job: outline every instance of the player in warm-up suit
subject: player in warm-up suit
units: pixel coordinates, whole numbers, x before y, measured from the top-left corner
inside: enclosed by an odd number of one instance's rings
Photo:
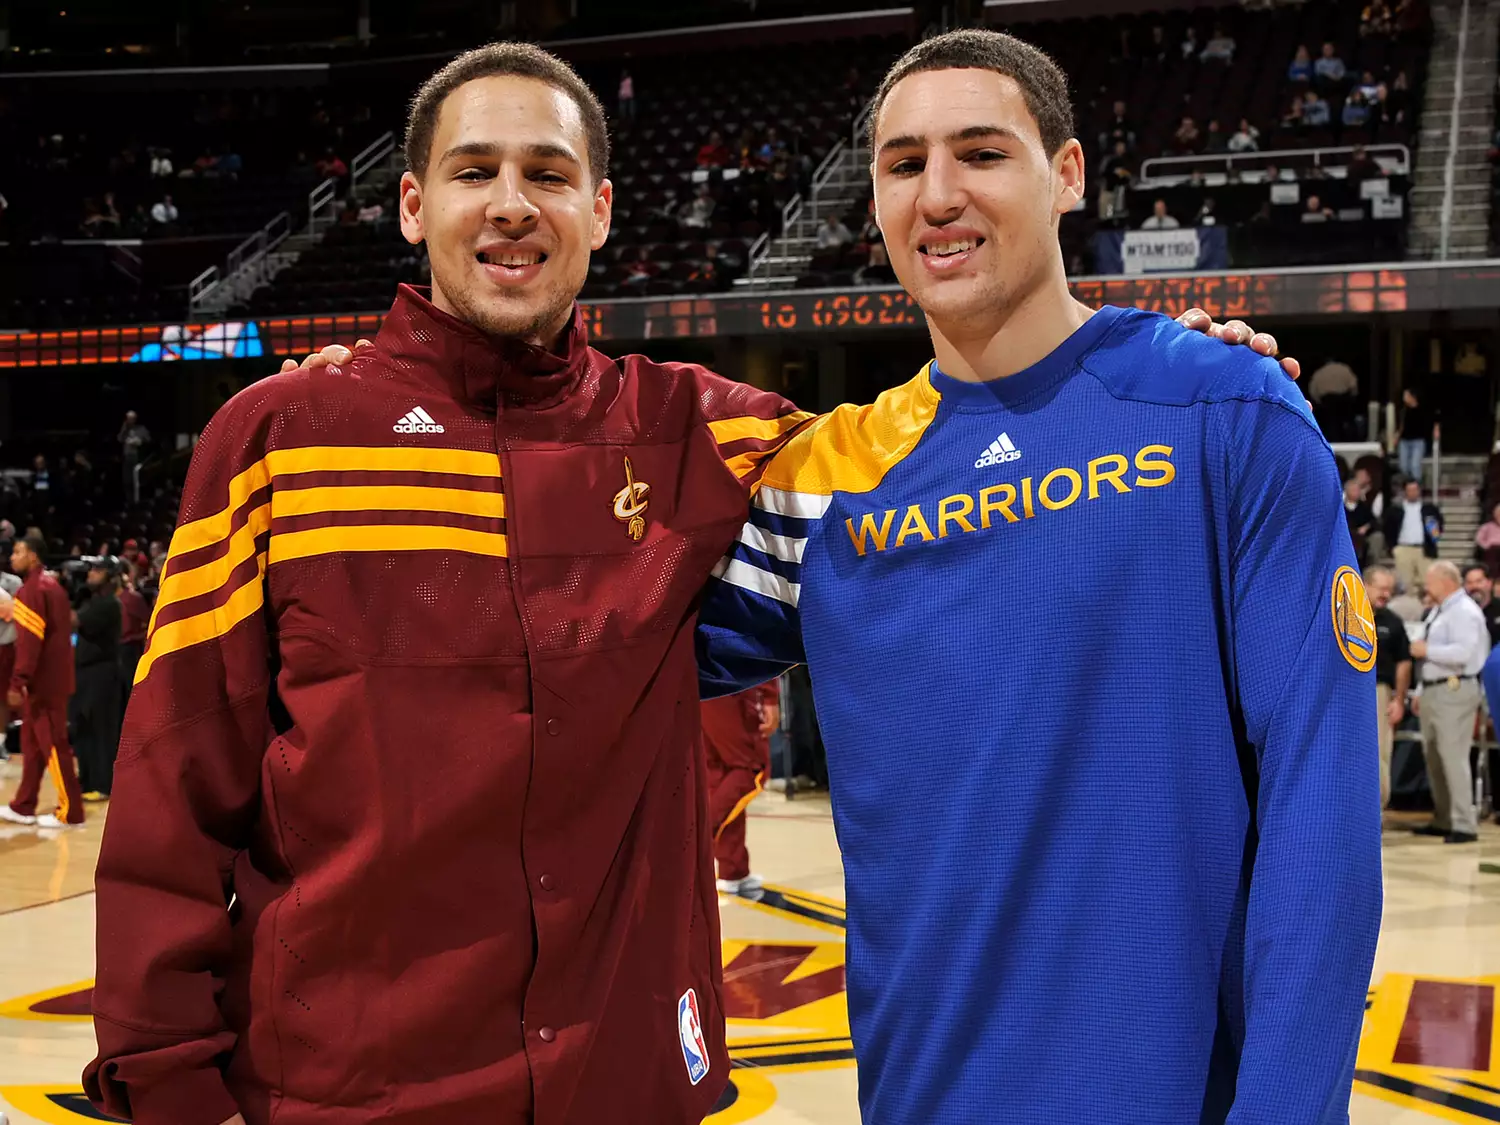
[[[748,805],[762,789],[769,769],[770,736],[780,721],[780,698],[778,684],[773,681],[739,694],[705,701],[701,712],[709,782],[709,822],[716,827],[714,848],[720,892],[731,894],[760,890],[760,877],[752,874],[746,839],[746,817]]]
[[[73,653],[71,643],[71,606],[66,592],[44,568],[45,541],[30,535],[14,543],[11,559],[12,569],[24,579],[11,607],[17,631],[14,664],[8,686],[8,703],[22,718],[23,777],[10,805],[0,807],[0,820],[53,828],[81,824],[84,820],[84,808],[67,729],[68,702],[74,688]],[[59,802],[53,814],[35,815],[43,773],[50,774]]]

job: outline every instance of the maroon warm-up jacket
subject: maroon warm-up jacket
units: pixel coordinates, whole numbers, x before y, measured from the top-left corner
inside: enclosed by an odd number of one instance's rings
[[[22,692],[28,696],[30,704],[37,707],[65,706],[75,687],[71,608],[67,593],[53,576],[38,566],[31,570],[14,596],[13,619],[16,629],[14,664],[6,690]]]
[[[608,357],[588,347],[576,317],[560,355],[485,337],[404,286],[372,350],[346,367],[274,376],[242,392],[218,413],[198,444],[127,717],[98,874],[98,980],[93,1002],[100,1054],[84,1077],[96,1106],[145,1125],[216,1125],[239,1110],[251,1125],[605,1125],[697,1123],[726,1083],[716,902],[701,759],[693,636],[699,590],[742,526],[762,460],[806,419],[782,399],[687,365]]]

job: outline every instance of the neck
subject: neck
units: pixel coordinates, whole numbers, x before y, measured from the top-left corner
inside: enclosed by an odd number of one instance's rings
[[[1089,319],[1095,311],[1075,301],[1069,292],[1059,250],[1055,269],[1049,269],[1043,281],[1007,306],[979,320],[946,324],[935,318],[929,321],[935,356],[942,372],[956,379],[971,382],[984,382],[1015,374],[1044,359]]]
[[[571,304],[552,322],[533,332],[504,336],[491,332],[483,326],[474,322],[450,300],[434,278],[431,285],[431,300],[433,305],[443,312],[470,325],[494,339],[514,339],[522,343],[556,352],[560,338],[572,319],[573,310]]]

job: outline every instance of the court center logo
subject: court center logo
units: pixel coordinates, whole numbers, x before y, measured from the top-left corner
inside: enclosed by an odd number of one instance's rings
[[[1360,672],[1369,672],[1376,663],[1376,631],[1373,617],[1374,611],[1360,575],[1350,567],[1340,567],[1333,577],[1331,595],[1332,620],[1335,638],[1342,653],[1350,665]]]

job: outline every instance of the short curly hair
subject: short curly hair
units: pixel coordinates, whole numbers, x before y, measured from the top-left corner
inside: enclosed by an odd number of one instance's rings
[[[891,66],[876,93],[868,125],[870,147],[873,152],[876,127],[882,106],[896,84],[909,75],[921,72],[954,69],[984,69],[1008,76],[1018,83],[1026,104],[1038,126],[1042,144],[1050,158],[1074,135],[1074,120],[1066,75],[1052,58],[1039,49],[1011,35],[987,30],[965,29],[942,34],[915,45]]]

